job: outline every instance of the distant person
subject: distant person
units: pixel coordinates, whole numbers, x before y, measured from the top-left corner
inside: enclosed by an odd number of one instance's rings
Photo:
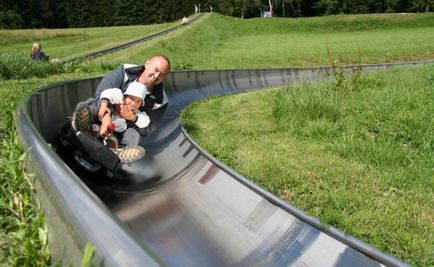
[[[184,16],[181,21],[182,25],[187,25],[189,23],[189,19],[185,16]]]
[[[43,51],[42,52],[42,47],[41,43],[37,42],[35,42],[32,47],[31,54],[30,52],[30,57],[32,60],[39,61],[48,61],[48,55],[47,57]]]
[[[126,145],[139,143],[141,137],[148,134],[155,129],[167,106],[167,97],[162,86],[162,82],[170,70],[170,61],[164,55],[156,55],[147,60],[143,66],[139,66],[130,64],[124,64],[119,66],[114,70],[107,74],[101,81],[97,88],[95,97],[79,103],[76,108],[73,115],[73,128],[77,131],[89,131],[89,124],[104,120],[108,116],[112,116],[114,109],[108,104],[122,104],[124,96],[132,84],[137,87],[139,83],[144,87],[145,93],[143,97],[143,104],[139,106],[137,112],[127,111],[123,114],[119,113],[121,118],[125,119],[127,125],[134,126],[126,129],[129,132],[124,134],[121,142]],[[145,125],[145,119],[142,117],[147,117],[148,121],[145,127],[139,127]],[[99,131],[104,134],[106,129],[102,127]],[[110,101],[104,101],[104,98],[108,98],[107,95],[110,95]],[[119,88],[119,90],[111,90],[114,88]],[[154,116],[148,116],[151,112]]]

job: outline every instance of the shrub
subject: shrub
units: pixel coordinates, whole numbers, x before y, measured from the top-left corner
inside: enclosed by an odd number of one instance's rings
[[[22,17],[13,10],[9,10],[5,11],[0,11],[0,29],[18,29],[23,27],[24,23]]]
[[[14,52],[7,52],[3,53],[0,53],[0,80],[15,79],[26,79],[32,77],[45,77],[49,75],[63,73],[65,72],[64,66],[60,64],[52,64],[45,62],[40,62],[31,60],[28,56]]]

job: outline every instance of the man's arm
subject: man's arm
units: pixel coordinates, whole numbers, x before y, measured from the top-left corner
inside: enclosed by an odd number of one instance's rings
[[[150,110],[149,110],[145,113],[149,116],[150,122],[147,127],[143,128],[141,128],[135,127],[141,136],[145,136],[149,134],[157,128],[160,121],[165,112],[167,105],[168,107],[167,103],[156,109]]]
[[[145,104],[139,108],[139,110],[146,113],[150,117],[150,122],[148,126],[144,128],[137,129],[142,136],[147,135],[158,127],[158,125],[167,108],[168,104],[168,99],[164,91],[163,85],[164,84],[160,83],[153,88],[151,95],[147,95],[145,98]]]
[[[150,119],[146,112],[142,112],[138,110],[136,110],[134,111],[135,115],[135,119],[131,121],[133,121],[135,123],[136,127],[140,128],[144,128],[148,127],[150,123]]]
[[[124,100],[124,98],[121,89],[115,88],[111,88],[103,90],[98,101],[98,117],[101,121],[106,114],[112,115],[111,114],[110,106],[114,104],[123,104]]]

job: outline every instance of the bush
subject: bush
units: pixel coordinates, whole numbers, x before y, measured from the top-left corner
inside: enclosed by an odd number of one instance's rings
[[[24,23],[22,17],[13,10],[9,10],[5,11],[0,11],[0,29],[18,29],[23,27]]]
[[[36,61],[32,60],[27,56],[13,52],[7,52],[3,53],[0,53],[0,80],[15,79],[26,79],[32,77],[45,77],[49,75],[63,73],[65,72],[64,66],[60,64],[51,64],[46,62]]]

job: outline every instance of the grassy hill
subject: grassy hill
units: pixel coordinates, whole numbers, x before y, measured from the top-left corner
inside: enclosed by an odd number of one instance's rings
[[[96,59],[96,62],[129,62],[140,63],[152,54],[159,53],[168,55],[175,67],[179,69],[217,69],[308,66],[317,66],[330,65],[330,60],[340,58],[343,63],[371,63],[422,60],[434,57],[434,14],[416,14],[329,16],[330,17],[293,19],[275,18],[266,19],[260,18],[244,20],[213,14],[206,16],[196,24],[188,26],[180,32],[174,34],[175,38],[167,37],[154,42],[141,45]]]
[[[174,26],[176,23],[170,23],[150,25],[124,26],[110,27],[59,29],[16,30],[0,30],[0,52],[14,52],[28,56],[31,50],[33,42],[40,41],[44,52],[49,55],[51,59],[56,58],[63,60],[116,46],[120,44],[135,40],[151,34]]]

